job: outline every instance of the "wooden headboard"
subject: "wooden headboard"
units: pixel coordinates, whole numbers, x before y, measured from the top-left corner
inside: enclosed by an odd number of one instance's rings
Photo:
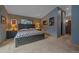
[[[18,29],[26,29],[30,28],[34,28],[36,27],[32,24],[18,24]]]

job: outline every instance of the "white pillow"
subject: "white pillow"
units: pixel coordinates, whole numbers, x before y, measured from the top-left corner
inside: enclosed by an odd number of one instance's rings
[[[29,29],[22,29],[19,31],[27,31]]]

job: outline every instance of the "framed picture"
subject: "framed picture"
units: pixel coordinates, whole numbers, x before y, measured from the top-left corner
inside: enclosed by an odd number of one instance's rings
[[[49,26],[53,26],[55,22],[55,18],[54,17],[50,17],[52,18],[49,18]]]
[[[11,19],[11,24],[17,24],[17,20],[15,19]]]
[[[43,22],[43,25],[47,25],[47,21],[45,19]]]
[[[6,17],[5,16],[1,16],[1,23],[4,24],[6,23]]]

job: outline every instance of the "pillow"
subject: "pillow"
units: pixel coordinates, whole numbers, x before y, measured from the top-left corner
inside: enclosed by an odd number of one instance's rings
[[[22,30],[18,30],[21,31],[27,31],[29,29],[20,29]]]
[[[36,29],[34,28],[29,28],[28,30],[32,31]]]

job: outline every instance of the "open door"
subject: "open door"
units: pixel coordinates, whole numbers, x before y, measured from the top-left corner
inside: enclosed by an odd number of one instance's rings
[[[66,34],[71,34],[71,20],[70,16],[68,16],[65,23],[65,30]]]

